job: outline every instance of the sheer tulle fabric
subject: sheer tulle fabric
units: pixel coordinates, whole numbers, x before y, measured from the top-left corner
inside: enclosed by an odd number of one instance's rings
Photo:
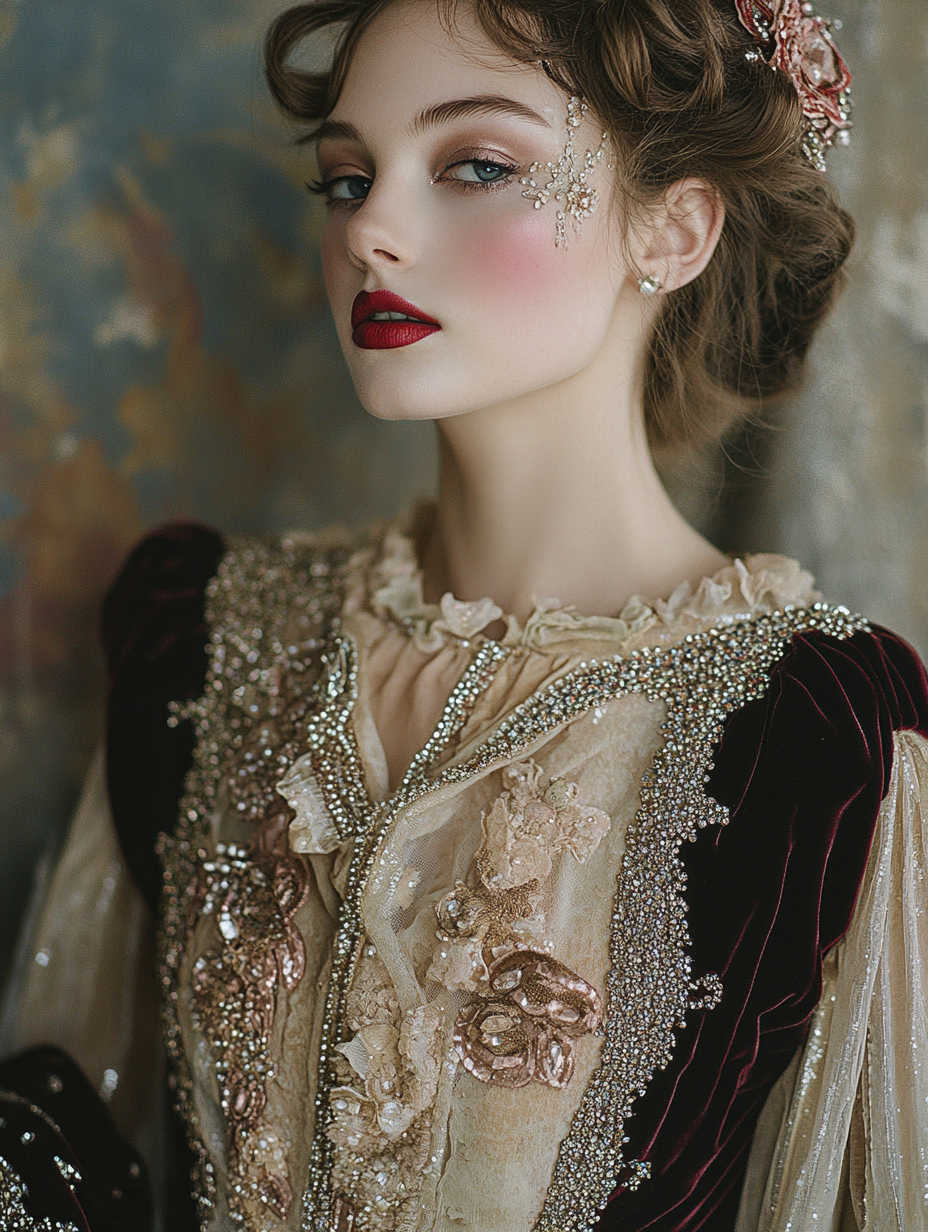
[[[58,862],[30,937],[24,940],[18,999],[7,1044],[11,1052],[41,1045],[55,1045],[70,1054],[110,1106],[121,1129],[134,1138],[144,1131],[153,1113],[160,1069],[159,1022],[151,914],[127,867],[113,826],[101,749],[90,768],[64,851]]]
[[[824,990],[803,1052],[772,1093],[756,1134],[736,1232],[783,1232],[811,1228],[829,1232],[857,1226],[862,1232],[924,1232],[928,1227],[928,927],[928,741],[913,732],[896,734],[892,782],[879,814],[871,854],[851,928],[826,961]]]

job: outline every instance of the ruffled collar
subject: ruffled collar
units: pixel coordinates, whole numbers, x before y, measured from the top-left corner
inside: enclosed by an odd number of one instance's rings
[[[484,629],[502,619],[506,624],[502,644],[542,650],[573,639],[621,645],[653,630],[658,634],[670,634],[681,624],[704,628],[789,606],[803,606],[820,598],[811,575],[794,560],[775,554],[752,554],[736,559],[694,587],[684,580],[666,600],[633,595],[618,616],[585,616],[554,598],[538,599],[525,623],[505,613],[490,597],[467,603],[446,592],[438,605],[425,603],[415,549],[411,537],[395,526],[385,532],[379,551],[359,551],[354,562],[354,607],[365,607],[380,618],[400,625],[423,651],[436,652],[450,639],[466,645],[486,639]]]

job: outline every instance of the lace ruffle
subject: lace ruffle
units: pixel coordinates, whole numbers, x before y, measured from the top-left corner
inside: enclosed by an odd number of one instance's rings
[[[352,564],[356,595],[366,588],[366,605],[378,616],[402,624],[422,652],[436,652],[451,638],[467,643],[484,637],[483,629],[503,618],[507,624],[502,644],[541,650],[566,641],[579,640],[615,643],[616,649],[653,629],[661,630],[687,620],[699,626],[724,619],[736,619],[789,606],[803,606],[820,598],[811,575],[794,560],[775,554],[753,554],[737,559],[694,587],[685,581],[665,600],[633,595],[618,616],[585,616],[554,598],[539,598],[525,623],[504,612],[490,597],[467,603],[446,592],[438,605],[424,602],[422,580],[412,540],[395,525],[386,531],[379,556],[369,550],[358,554]]]

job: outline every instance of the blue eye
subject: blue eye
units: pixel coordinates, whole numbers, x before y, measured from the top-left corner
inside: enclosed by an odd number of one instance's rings
[[[365,199],[369,192],[372,184],[372,180],[362,176],[342,176],[329,180],[315,181],[306,185],[307,189],[315,194],[324,196],[328,202],[344,202],[359,201]]]
[[[492,184],[508,177],[514,171],[513,167],[486,160],[467,160],[453,165],[447,169],[448,178],[464,183],[481,184]]]
[[[480,182],[492,182],[504,176],[508,172],[508,168],[502,167],[501,165],[490,162],[475,162],[470,165],[473,169],[475,175]]]

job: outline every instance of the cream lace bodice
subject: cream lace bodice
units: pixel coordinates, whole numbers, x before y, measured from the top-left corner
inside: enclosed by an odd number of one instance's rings
[[[616,878],[628,860],[628,830],[642,804],[640,787],[661,748],[668,710],[659,690],[634,689],[624,677],[637,652],[668,651],[689,637],[815,599],[809,576],[781,557],[749,557],[665,601],[631,600],[618,618],[583,617],[551,600],[540,602],[524,625],[510,617],[499,642],[481,633],[502,615],[493,602],[424,604],[410,540],[394,529],[342,557],[335,643],[328,643],[320,684],[305,688],[317,661],[279,643],[284,654],[306,666],[232,689],[240,713],[254,706],[256,718],[220,775],[194,783],[183,811],[196,817],[202,856],[176,873],[196,883],[182,949],[167,956],[177,982],[177,1045],[189,1068],[189,1104],[203,1138],[217,1232],[230,1214],[257,1228],[268,1211],[285,1227],[318,1226],[387,1232],[567,1228],[562,1209],[575,1209],[573,1227],[611,1169],[556,1175],[564,1141],[590,1150],[589,1100],[607,1067],[602,1048],[628,1050],[635,1027],[630,1015],[612,1042],[603,1036],[615,963]],[[685,956],[685,925],[666,929],[674,905],[630,896],[628,907],[640,914],[633,945],[644,945],[647,917],[663,962],[679,971],[657,997],[667,1024],[629,1069],[625,1102],[667,1056],[670,1023],[697,999]],[[239,680],[259,630],[233,634],[216,614],[223,649],[213,687]],[[391,782],[380,732],[395,723],[420,734],[420,750],[400,782]],[[214,719],[209,698],[199,717],[227,748],[234,719]],[[241,592],[243,562],[232,557],[218,586]],[[699,792],[700,814],[680,829],[718,819],[718,807]],[[690,769],[707,756],[707,731],[685,750]],[[585,676],[601,701],[578,703],[572,684]],[[704,1004],[720,993],[713,973],[699,973]],[[647,1014],[649,994],[632,981],[626,990]],[[613,1147],[612,1170],[637,1166]],[[666,850],[665,872],[672,880],[673,850]],[[247,1054],[240,1040],[258,1027]],[[669,684],[676,661],[661,667]]]
[[[792,634],[816,629],[847,638],[864,622],[818,602],[809,575],[781,556],[750,556],[664,601],[633,598],[618,617],[587,617],[543,599],[523,624],[509,617],[499,641],[482,633],[502,617],[493,602],[424,604],[410,540],[397,528],[359,536],[291,536],[276,544],[243,541],[229,550],[209,588],[210,665],[204,697],[175,711],[170,723],[193,722],[198,742],[175,833],[163,842],[165,886],[161,977],[178,1099],[199,1152],[197,1187],[204,1229],[258,1232],[588,1232],[616,1184],[647,1183],[648,1164],[625,1156],[623,1128],[693,1010],[712,1012],[724,990],[718,972],[693,969],[679,847],[706,826],[725,825],[728,814],[703,789],[712,750],[727,716],[761,693]],[[928,1147],[916,1108],[928,1094],[916,1057],[928,1044],[925,1010],[904,990],[921,978],[927,914],[920,801],[928,787],[925,741],[910,733],[897,737],[897,764],[851,934],[832,953],[810,1044],[774,1090],[758,1131],[737,1232],[780,1232],[813,1225],[838,1232],[855,1095],[866,1086],[868,1116],[900,1128],[862,1141],[855,1203],[874,1212],[867,1229],[923,1232],[890,1141],[905,1141],[908,1160]],[[95,1082],[129,1088],[145,1004],[129,993],[144,945],[144,914],[117,850],[99,765],[92,776],[37,927],[15,1043],[54,1040],[77,1055]]]

